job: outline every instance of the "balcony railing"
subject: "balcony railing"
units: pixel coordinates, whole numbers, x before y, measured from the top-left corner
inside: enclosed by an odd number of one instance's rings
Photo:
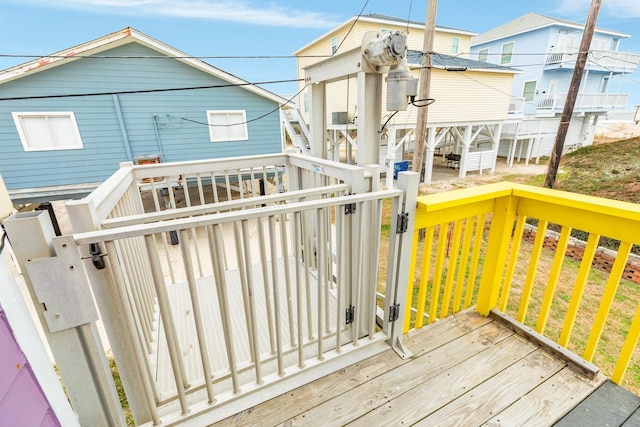
[[[523,114],[525,101],[524,98],[512,98],[510,101],[508,113],[510,116],[515,115],[521,115]]]
[[[628,281],[633,278],[633,268],[629,267],[632,245],[640,243],[640,208],[633,204],[509,183],[500,183],[419,197],[414,231],[414,246],[407,305],[413,308],[405,317],[405,329],[418,328],[475,304],[479,313],[486,315],[497,309],[587,360],[597,363],[612,361],[614,366],[601,368],[615,383],[620,383],[631,363],[638,367],[637,341],[640,335],[640,307],[637,295],[638,284]],[[620,242],[617,252],[607,251],[597,246],[603,237]],[[580,230],[585,243],[572,237],[572,230]],[[568,255],[578,261],[567,260]]]
[[[67,269],[68,261],[51,263],[64,272],[78,272],[76,265],[84,265],[85,305],[92,307],[91,288],[137,425],[209,424],[326,374],[390,348],[406,357],[401,340],[400,301],[404,302],[409,264],[399,259],[412,248],[410,236],[402,233],[412,227],[419,174],[407,172],[397,179],[397,189],[381,190],[379,168],[352,166],[294,154],[272,155],[138,166],[126,164],[86,198],[66,204],[75,234],[57,245],[71,250],[77,257]],[[386,264],[387,292],[383,316],[377,306],[376,291],[379,261]],[[380,253],[382,205],[391,207],[390,242]],[[66,319],[81,310],[74,298],[64,298],[55,308],[56,318]],[[92,418],[81,418],[82,425],[122,425],[120,408],[111,408],[108,422],[100,424]],[[31,232],[12,234],[12,243],[35,239],[37,225],[16,220]],[[71,395],[88,392],[87,381],[67,381],[67,372],[60,372]],[[115,396],[115,391],[105,381],[95,386],[97,394]],[[86,357],[100,367],[105,355],[96,350]],[[20,258],[26,261],[34,256],[23,251]],[[48,299],[38,301],[52,309]],[[96,318],[82,319],[82,325]]]
[[[586,66],[590,71],[598,71],[618,73],[634,73],[637,69],[640,58],[640,54],[615,51],[611,50],[590,50]],[[578,57],[579,47],[565,47],[563,48],[555,48],[551,49],[547,52],[546,61],[547,66],[551,66],[571,69],[575,67],[575,64]]]
[[[611,93],[579,93],[574,108],[574,112],[581,112],[604,111],[623,109],[625,108],[628,100],[629,94]],[[550,110],[556,112],[561,112],[566,101],[567,94],[555,94],[539,97],[537,103],[538,110]]]

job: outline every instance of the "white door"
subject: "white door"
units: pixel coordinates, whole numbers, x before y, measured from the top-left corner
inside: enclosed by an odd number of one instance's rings
[[[557,47],[559,51],[565,50],[574,46],[575,39],[576,38],[572,35],[561,33],[558,37],[558,42]]]

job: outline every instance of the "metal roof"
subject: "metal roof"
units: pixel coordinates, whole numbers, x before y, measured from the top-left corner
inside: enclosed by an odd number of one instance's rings
[[[473,60],[466,58],[438,53],[432,53],[432,67],[439,69],[451,71],[464,71],[468,70],[489,71],[505,73],[511,73],[516,74],[522,72],[516,68],[506,67],[495,64]],[[408,50],[407,55],[407,63],[412,67],[420,67],[422,59],[422,52],[415,50]]]

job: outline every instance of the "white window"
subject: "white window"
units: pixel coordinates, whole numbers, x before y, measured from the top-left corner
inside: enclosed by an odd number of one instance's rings
[[[488,62],[489,52],[489,48],[487,48],[479,50],[478,55],[478,61],[481,62]]]
[[[458,54],[459,52],[460,38],[458,37],[452,37],[451,40],[451,44],[450,53],[453,54]]]
[[[335,54],[338,48],[338,38],[337,36],[333,36],[331,40],[331,53],[332,55]]]
[[[602,39],[592,39],[590,47],[590,50],[596,50],[601,51],[606,49],[606,47],[607,41]]]
[[[12,115],[23,146],[26,151],[64,150],[73,149],[82,149],[83,145],[73,111],[71,112],[13,112]]]
[[[309,113],[310,110],[309,105],[309,92],[307,91],[306,90],[303,94],[303,112],[305,113]]]
[[[208,110],[207,113],[211,142],[231,141],[248,140],[248,134],[245,110]]]
[[[535,81],[528,81],[524,83],[522,98],[523,97],[525,102],[532,102],[535,98],[537,82]]]
[[[514,49],[514,42],[509,42],[511,43],[507,43],[502,46],[502,50],[500,64],[504,65],[505,64],[510,64],[512,61],[512,57]]]

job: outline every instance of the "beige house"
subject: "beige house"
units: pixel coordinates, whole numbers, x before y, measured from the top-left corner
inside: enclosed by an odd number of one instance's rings
[[[461,156],[459,172],[460,177],[472,170],[494,169],[500,130],[509,110],[513,77],[519,70],[498,66],[468,59],[471,39],[477,33],[444,27],[436,27],[434,46],[431,97],[436,101],[429,107],[427,152],[444,154],[452,152]],[[373,14],[353,18],[296,51],[298,74],[299,79],[305,79],[305,69],[359,48],[365,35],[369,32],[401,31],[407,34],[407,60],[414,77],[419,77],[424,30],[424,23]],[[337,150],[341,143],[355,138],[353,129],[358,113],[358,74],[353,74],[344,79],[326,83],[326,120],[330,140]],[[409,105],[407,109],[392,116],[393,112],[386,111],[386,92],[383,86],[382,95],[381,146],[380,165],[389,166],[389,160],[400,160],[401,155],[395,157],[389,150],[402,150],[405,156],[411,149],[411,138],[416,121],[417,107]],[[310,91],[301,80],[299,106],[302,117],[308,122],[310,117]],[[434,155],[426,155],[425,182],[430,180],[430,163]],[[481,151],[485,154],[469,155]],[[406,142],[402,147],[400,141]]]

